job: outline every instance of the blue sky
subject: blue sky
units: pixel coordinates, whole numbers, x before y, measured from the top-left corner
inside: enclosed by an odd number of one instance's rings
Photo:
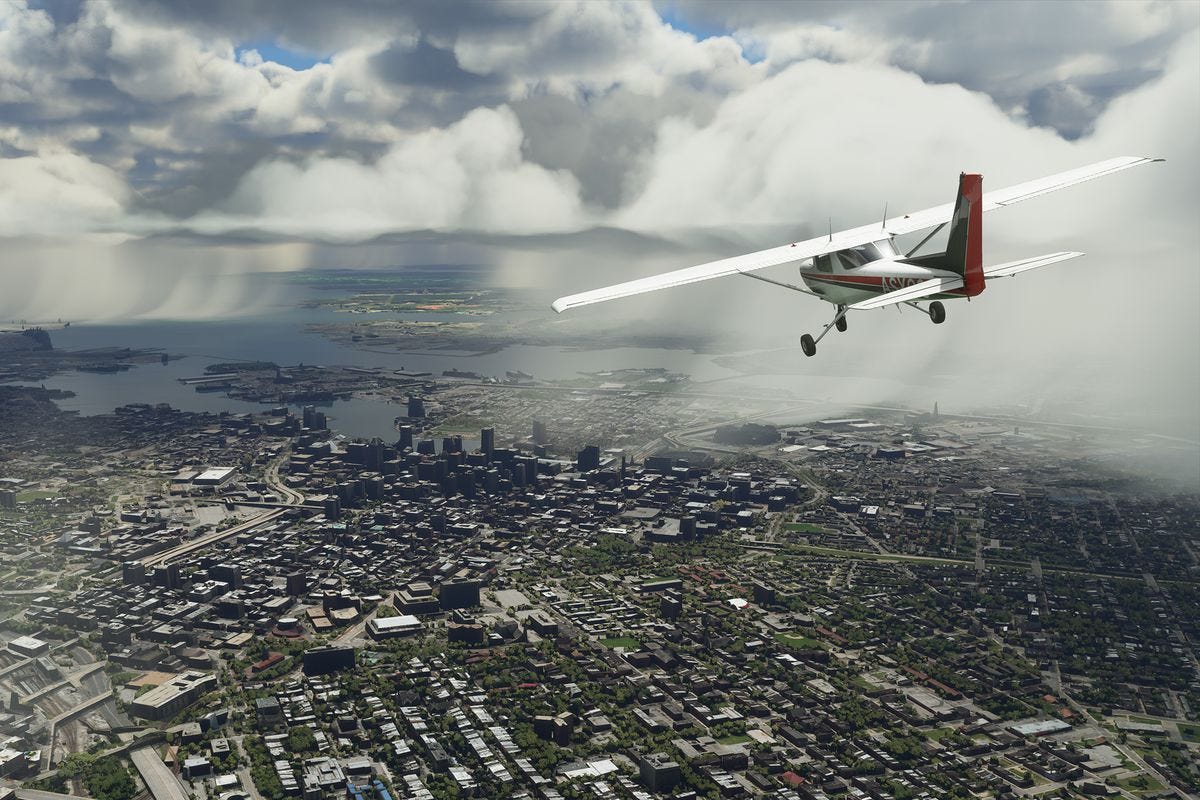
[[[268,40],[259,40],[245,43],[237,47],[238,56],[249,50],[256,50],[265,61],[271,61],[296,70],[305,70],[318,63],[327,62],[329,57],[311,54],[298,50],[285,47],[277,42]]]

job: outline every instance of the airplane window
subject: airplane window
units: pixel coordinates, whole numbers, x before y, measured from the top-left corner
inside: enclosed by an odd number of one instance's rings
[[[814,263],[818,271],[825,272],[832,272],[831,256],[827,255],[816,256]]]
[[[862,254],[858,252],[859,248],[849,250],[839,251],[836,254],[843,267],[848,270],[860,267],[866,262]]]
[[[882,240],[873,244],[882,257],[887,258],[899,255],[899,253],[896,249],[891,240]]]
[[[854,248],[852,252],[856,253],[861,259],[861,263],[868,263],[877,260],[882,257],[877,247],[873,244],[867,244]]]
[[[883,258],[887,257],[883,250],[875,244],[869,243],[835,253],[844,270],[855,269]]]

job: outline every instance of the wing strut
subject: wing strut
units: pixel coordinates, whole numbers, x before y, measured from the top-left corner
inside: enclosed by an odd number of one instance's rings
[[[909,258],[943,228],[947,223],[943,222],[932,229],[930,233],[923,238],[918,244],[905,254],[904,258]]]
[[[820,298],[821,296],[816,293],[792,284],[779,281],[762,276],[747,272],[738,273],[738,274],[751,278],[789,289]]]

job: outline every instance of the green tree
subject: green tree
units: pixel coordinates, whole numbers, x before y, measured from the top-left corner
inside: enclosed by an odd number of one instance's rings
[[[89,793],[97,800],[130,800],[137,791],[135,783],[129,771],[118,758],[110,756],[97,759],[90,764],[84,776],[84,783]]]

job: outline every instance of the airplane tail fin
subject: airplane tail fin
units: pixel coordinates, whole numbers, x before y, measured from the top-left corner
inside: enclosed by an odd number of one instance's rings
[[[977,295],[985,289],[985,281],[982,262],[982,175],[963,173],[960,177],[959,189],[948,238],[946,251],[943,255],[942,268],[958,273],[964,277],[964,292],[968,297]]]

